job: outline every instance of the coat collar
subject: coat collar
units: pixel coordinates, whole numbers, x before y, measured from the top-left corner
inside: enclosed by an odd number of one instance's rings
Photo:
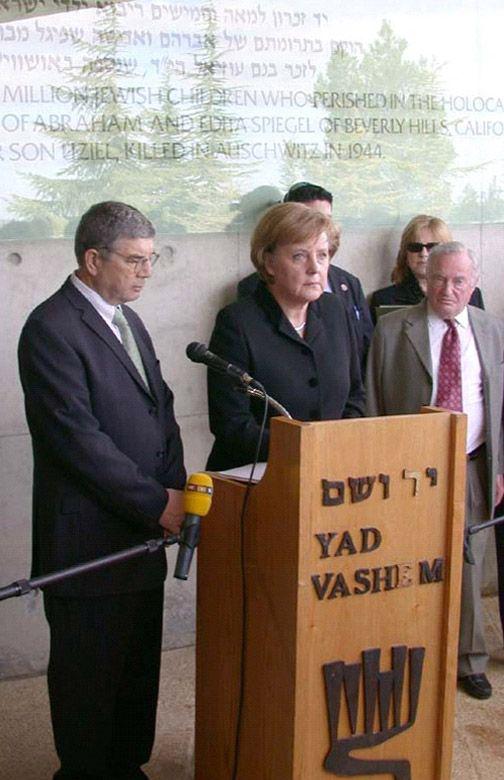
[[[419,303],[426,297],[420,287],[416,278],[410,269],[408,268],[405,275],[403,282],[396,286],[401,286],[408,294],[412,299]]]
[[[411,307],[406,311],[403,321],[403,329],[406,336],[409,340],[429,375],[432,377],[432,369],[428,325],[428,317],[427,298],[420,303]],[[489,321],[484,312],[476,307],[467,306],[469,321],[474,337],[480,360],[482,371],[486,375],[489,367],[492,363],[492,355],[490,351],[493,343],[489,336]]]
[[[320,299],[309,304],[308,309],[304,339],[296,333],[291,324],[265,283],[261,281],[255,293],[256,300],[264,311],[276,329],[286,337],[298,343],[300,343],[310,348],[320,332],[322,327],[319,301]]]
[[[424,299],[422,302],[406,310],[403,321],[403,332],[412,345],[417,354],[420,361],[432,379],[432,366],[429,337],[427,315],[427,303]]]
[[[62,292],[74,307],[80,311],[82,320],[88,328],[110,348],[138,385],[148,396],[152,397],[151,388],[147,388],[143,380],[120,342],[90,302],[85,298],[68,278],[61,288]],[[144,365],[149,382],[152,383],[152,358],[137,330],[135,321],[130,315],[128,307],[123,307],[122,309],[134,334]]]

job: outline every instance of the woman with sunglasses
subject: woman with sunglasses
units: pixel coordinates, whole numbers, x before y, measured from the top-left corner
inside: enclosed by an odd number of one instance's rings
[[[447,225],[442,219],[422,214],[412,218],[403,231],[396,263],[391,276],[393,284],[374,292],[371,298],[370,306],[373,319],[376,323],[376,308],[389,305],[404,306],[413,305],[419,303],[425,295],[427,258],[431,249],[439,243],[443,243],[452,240],[452,235]],[[484,308],[481,291],[476,287],[469,303],[482,309]]]

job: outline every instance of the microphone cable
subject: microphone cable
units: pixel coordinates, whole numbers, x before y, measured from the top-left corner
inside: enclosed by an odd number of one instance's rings
[[[239,520],[240,534],[240,569],[242,592],[242,632],[240,648],[240,678],[237,710],[233,766],[231,780],[237,780],[243,713],[245,680],[246,656],[246,638],[248,618],[248,600],[247,581],[245,569],[245,519],[255,470],[258,462],[267,420],[269,404],[269,399],[262,384],[256,381],[257,387],[264,392],[264,410],[252,467],[247,483]]]

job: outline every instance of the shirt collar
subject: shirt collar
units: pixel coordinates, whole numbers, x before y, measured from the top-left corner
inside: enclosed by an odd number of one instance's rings
[[[116,307],[106,301],[94,290],[86,284],[73,272],[70,278],[72,282],[77,289],[108,322],[112,322],[115,313]]]
[[[458,326],[465,328],[469,327],[469,319],[467,305],[462,311],[453,318]],[[444,323],[445,319],[440,317],[433,311],[428,301],[427,303],[428,323],[432,326],[440,323]]]

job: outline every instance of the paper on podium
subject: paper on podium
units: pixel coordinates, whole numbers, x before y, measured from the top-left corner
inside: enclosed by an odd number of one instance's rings
[[[220,475],[241,481],[248,482],[252,468],[252,464],[248,464],[243,466],[218,472]],[[264,475],[267,464],[266,462],[257,462],[254,472],[253,483],[256,483],[260,481]]]

